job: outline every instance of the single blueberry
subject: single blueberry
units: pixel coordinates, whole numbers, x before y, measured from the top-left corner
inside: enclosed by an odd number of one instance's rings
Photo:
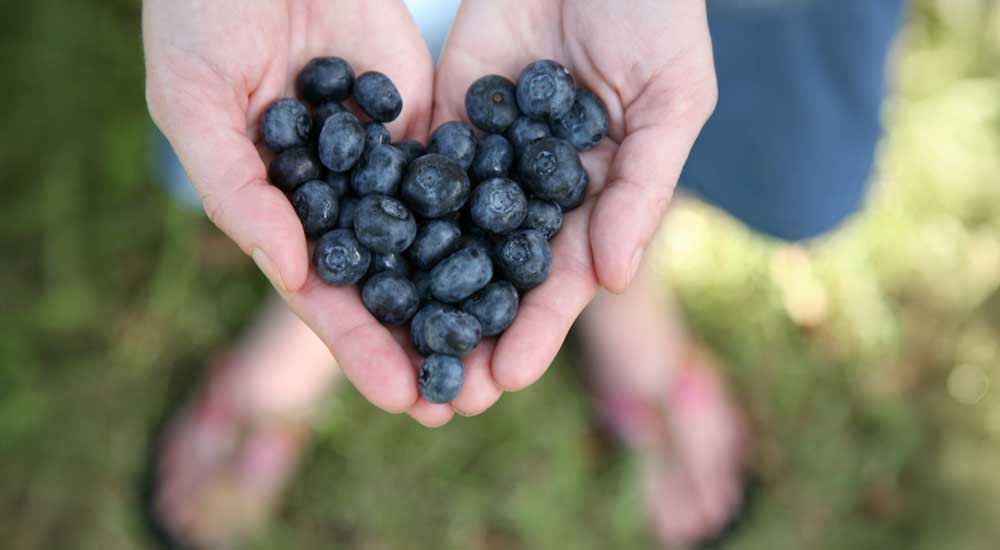
[[[358,198],[351,196],[344,196],[340,202],[340,213],[338,217],[337,226],[338,229],[351,229],[353,232],[354,224],[354,220],[357,207],[360,202]]]
[[[424,399],[432,403],[447,403],[455,399],[461,389],[464,379],[464,371],[462,363],[458,357],[439,354],[431,354],[420,367],[418,378],[418,388]]]
[[[368,310],[380,323],[388,325],[400,325],[410,320],[416,312],[419,304],[418,294],[414,284],[405,277],[396,273],[383,272],[374,275],[366,281],[362,289],[362,301]]]
[[[367,272],[371,259],[371,254],[355,237],[353,231],[346,229],[337,229],[323,234],[317,242],[313,257],[317,272],[321,279],[332,285],[343,286],[355,284],[362,279]]]
[[[525,116],[516,119],[507,131],[506,136],[510,142],[514,150],[515,156],[520,156],[526,147],[531,144],[540,139],[551,136],[551,132],[549,127],[545,122],[532,119]]]
[[[292,192],[300,185],[308,181],[318,179],[321,175],[321,166],[307,147],[298,147],[296,148],[288,149],[279,154],[273,159],[268,167],[268,177],[271,183],[286,192]]]
[[[311,121],[308,111],[303,104],[294,99],[284,98],[273,102],[264,113],[261,119],[261,133],[263,142],[271,151],[278,153],[292,148],[305,146],[310,135]]]
[[[349,186],[349,179],[347,173],[335,172],[330,172],[328,171],[325,178],[325,182],[332,188],[338,198],[343,197],[348,192]]]
[[[429,154],[418,158],[408,166],[401,188],[401,197],[410,208],[424,218],[437,218],[460,210],[468,198],[470,191],[470,183],[466,173],[459,164],[449,157],[437,154]]]
[[[391,253],[387,254],[377,253],[373,253],[371,262],[368,273],[370,275],[385,272],[393,273],[404,277],[408,277],[410,273],[410,266],[400,253]]]
[[[391,137],[387,128],[381,123],[374,121],[369,121],[363,125],[365,137],[365,154],[368,154],[376,145],[383,144],[389,144],[391,141]]]
[[[493,268],[489,254],[478,248],[463,248],[443,260],[431,270],[431,293],[434,298],[444,303],[455,303],[460,302],[482,288],[489,283],[493,275]]]
[[[425,356],[429,355],[433,352],[428,346],[424,334],[425,323],[431,316],[444,311],[453,311],[452,307],[435,301],[431,301],[420,308],[413,317],[410,324],[410,329],[411,339],[415,347],[420,354]],[[418,291],[419,294],[419,285],[417,285]]]
[[[416,222],[409,210],[397,199],[383,195],[369,195],[362,198],[358,204],[354,216],[354,228],[357,239],[363,244],[375,252],[382,253],[403,252],[412,242],[416,233]]]
[[[586,194],[589,183],[589,173],[584,169],[578,181],[569,195],[563,199],[556,201],[564,213],[575,209],[582,205],[586,197]]]
[[[430,291],[430,271],[417,271],[413,273],[412,280],[417,288],[418,294],[422,303],[428,302],[432,300],[432,297]]]
[[[354,73],[352,67],[343,59],[331,56],[314,58],[306,64],[297,76],[296,85],[300,97],[313,104],[318,104],[329,101],[342,101],[350,95],[354,80]]]
[[[595,147],[607,136],[609,123],[608,113],[604,104],[599,98],[589,91],[584,89],[577,89],[575,100],[570,110],[562,117],[551,119],[549,125],[553,136],[569,141],[579,151],[584,151]]]
[[[416,236],[410,247],[406,250],[406,254],[415,267],[421,269],[431,269],[439,262],[458,249],[461,244],[462,233],[457,223],[449,220],[432,220],[423,224],[418,228]]]
[[[533,230],[518,230],[502,238],[497,244],[493,255],[499,271],[516,287],[521,290],[526,290],[538,285],[546,279],[552,268],[552,255],[547,241],[541,232]]]
[[[362,155],[364,148],[364,132],[357,118],[349,112],[341,112],[329,116],[324,123],[318,139],[318,155],[321,162],[330,170],[336,172],[344,172],[350,169]]]
[[[569,197],[585,172],[577,151],[569,142],[556,138],[543,138],[528,146],[519,160],[518,173],[526,191],[537,198],[556,200],[561,200]]]
[[[359,75],[355,81],[354,88],[354,97],[357,103],[369,117],[378,122],[389,122],[395,120],[402,111],[402,99],[395,85],[385,74],[375,71],[371,71]]]
[[[428,349],[435,353],[459,356],[475,347],[479,342],[482,336],[482,329],[477,318],[463,311],[455,310],[437,312],[424,321],[422,329],[422,337]]]
[[[533,118],[542,120],[561,117],[573,106],[575,88],[573,80],[568,71],[560,64],[551,60],[541,60],[529,64],[522,70],[516,85],[516,94],[517,102],[521,112],[525,115]]]
[[[391,195],[397,195],[405,167],[405,155],[392,145],[385,143],[376,145],[365,154],[354,168],[351,174],[351,184],[354,192],[359,196],[374,194]]]
[[[335,189],[322,180],[311,180],[298,187],[292,196],[292,204],[302,224],[306,235],[311,238],[315,238],[322,234],[335,228],[338,219],[339,207],[338,196]]]
[[[462,309],[476,318],[480,323],[483,336],[497,336],[511,325],[516,316],[519,303],[519,295],[517,290],[509,281],[497,281],[489,284],[462,303]]]
[[[502,76],[496,75],[488,75],[478,79],[471,85],[466,94],[465,101],[466,112],[472,124],[485,132],[494,133],[500,133],[506,130],[519,115],[514,83]]]
[[[528,199],[527,214],[520,227],[524,229],[533,229],[542,233],[549,241],[560,230],[563,222],[563,212],[561,207],[557,203],[550,201],[535,199]]]
[[[406,163],[407,165],[426,153],[426,147],[418,141],[414,140],[406,140],[404,141],[395,143],[393,145],[402,151],[406,159]]]
[[[498,134],[489,134],[484,137],[477,146],[476,154],[469,170],[473,180],[478,182],[497,177],[507,177],[514,160],[514,148],[506,138]]]
[[[452,121],[442,124],[432,132],[428,145],[428,152],[445,155],[457,161],[464,171],[471,166],[476,153],[476,141],[474,132],[468,124],[458,121]]]
[[[470,200],[470,215],[476,225],[494,234],[504,234],[520,226],[526,217],[528,201],[520,186],[512,180],[499,177],[482,182],[473,190]]]

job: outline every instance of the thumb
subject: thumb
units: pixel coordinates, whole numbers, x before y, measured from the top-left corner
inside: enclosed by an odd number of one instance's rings
[[[257,149],[247,134],[246,116],[231,94],[202,92],[180,94],[161,88],[147,93],[151,115],[172,145],[195,186],[210,220],[229,236],[246,254],[250,255],[274,286],[282,291],[297,291],[305,282],[309,266],[305,237],[300,223],[289,201],[280,190],[268,183],[265,166]]]
[[[655,233],[671,199],[681,171],[696,137],[714,106],[715,98],[714,91],[685,101],[678,101],[667,94],[657,94],[651,87],[631,104],[624,117],[626,133],[611,164],[607,178],[608,183],[601,193],[591,217],[590,239],[598,280],[610,292],[621,293],[626,290],[637,272],[645,249]]]

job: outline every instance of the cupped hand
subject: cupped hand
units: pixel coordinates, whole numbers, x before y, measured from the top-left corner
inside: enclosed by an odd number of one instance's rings
[[[374,404],[393,413],[410,410],[418,400],[415,359],[403,344],[406,335],[381,327],[362,305],[357,288],[334,288],[323,283],[312,269],[303,229],[287,198],[267,181],[265,163],[269,157],[259,145],[258,123],[263,110],[275,99],[294,96],[294,76],[314,56],[337,55],[351,62],[357,74],[369,70],[380,70],[393,80],[405,101],[401,116],[388,126],[395,141],[410,137],[425,140],[430,114],[433,68],[429,53],[405,6],[397,0],[278,0],[265,2],[240,0],[146,0],[143,12],[143,31],[147,70],[147,99],[152,117],[176,150],[197,189],[210,219],[252,257],[293,310],[324,340],[355,387]],[[421,417],[420,406],[414,412],[425,424],[447,421],[439,416]]]
[[[478,413],[493,404],[504,390],[519,390],[539,379],[553,359],[573,322],[601,285],[614,292],[625,292],[664,213],[693,142],[714,107],[717,90],[703,0],[643,0],[635,2],[575,2],[560,0],[510,3],[487,0],[465,0],[460,9],[444,49],[436,75],[432,127],[452,119],[465,119],[464,96],[471,83],[485,74],[500,74],[514,80],[525,65],[539,59],[555,59],[569,70],[579,86],[588,88],[607,104],[611,130],[605,143],[581,155],[592,179],[584,205],[567,215],[561,232],[551,242],[554,261],[552,274],[543,284],[524,295],[515,323],[498,339],[487,339],[466,358],[466,384],[452,405],[459,413]]]

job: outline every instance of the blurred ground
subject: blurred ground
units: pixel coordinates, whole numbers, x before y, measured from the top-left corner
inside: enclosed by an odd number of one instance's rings
[[[1000,394],[991,385],[1000,363],[1000,3],[982,0],[923,0],[914,7],[895,69],[898,91],[884,110],[888,128],[869,208],[838,234],[807,249],[766,242],[707,207],[689,203],[675,209],[655,262],[676,289],[697,333],[723,357],[759,431],[753,468],[761,486],[748,520],[727,549],[993,549],[1000,534]],[[266,295],[265,283],[243,256],[200,216],[173,204],[149,181],[149,128],[143,100],[137,1],[25,2],[0,23],[6,93],[0,159],[6,181],[0,229],[0,544],[3,548],[106,550],[147,548],[135,499],[149,435],[166,408],[195,377],[205,358],[240,330]],[[318,439],[277,521],[252,548],[648,549],[631,459],[595,438],[586,397],[568,364],[559,363],[537,386],[504,399],[489,413],[432,431],[375,410],[348,387],[338,391],[316,428]]]

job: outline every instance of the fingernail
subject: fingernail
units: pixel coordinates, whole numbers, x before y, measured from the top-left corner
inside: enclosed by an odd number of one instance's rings
[[[638,271],[644,252],[644,248],[640,247],[636,251],[633,256],[627,282],[627,286],[630,285],[638,273]]]
[[[276,289],[282,293],[287,292],[287,288],[284,283],[274,263],[264,251],[258,248],[251,249],[251,257],[258,267],[265,275]]]

